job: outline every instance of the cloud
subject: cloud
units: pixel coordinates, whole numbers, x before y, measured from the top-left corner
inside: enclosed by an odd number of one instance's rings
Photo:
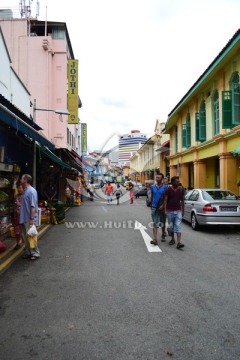
[[[100,100],[103,104],[103,105],[115,107],[119,108],[123,108],[127,107],[126,101],[124,100],[116,99],[104,97],[101,98],[100,96]]]
[[[47,5],[48,20],[66,22],[75,58],[79,60],[79,95],[82,101],[83,105],[79,112],[80,120],[88,124],[88,140],[89,148],[100,148],[115,133],[126,133],[133,129],[138,129],[149,136],[153,135],[156,119],[166,121],[168,115],[179,101],[227,43],[239,27],[240,0],[234,0],[173,0],[169,1],[161,0],[72,0],[70,7],[57,0],[40,0],[40,20],[45,20],[45,5]]]

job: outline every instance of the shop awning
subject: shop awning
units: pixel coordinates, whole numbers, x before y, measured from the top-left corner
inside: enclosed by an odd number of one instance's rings
[[[102,173],[94,173],[93,176],[97,177],[104,176],[104,174]]]
[[[77,161],[76,160],[75,156],[73,156],[72,152],[67,149],[63,149],[60,151],[63,151],[65,155],[70,161],[70,163],[73,163],[75,168],[82,174],[82,168],[81,164]]]
[[[232,150],[232,154],[235,156],[240,156],[240,144],[233,152]]]
[[[96,169],[86,163],[86,161],[80,158],[80,156],[73,150],[72,149],[71,153],[75,158],[75,159],[77,162],[78,163],[82,166],[82,168],[89,172],[92,172]]]
[[[42,145],[47,146],[49,149],[54,150],[55,148],[54,144],[53,144],[44,137],[38,133],[37,129],[36,124],[33,123],[33,126],[26,122],[21,118],[5,106],[1,104],[0,105],[0,121],[13,128],[18,132],[18,131],[36,141]]]
[[[156,148],[156,152],[164,152],[169,150],[170,140],[165,141],[161,146],[160,144],[160,146],[157,150]]]
[[[77,170],[65,162],[51,151],[48,149],[38,144],[37,145],[38,150],[48,157],[51,160],[57,164],[67,169],[72,170]]]
[[[82,155],[82,160],[81,158],[83,168],[89,172],[92,172],[96,170],[96,168],[92,166],[91,166],[87,163],[86,158],[85,160],[83,156]]]
[[[90,166],[83,163],[82,162],[82,166],[86,171],[91,172],[92,172],[96,169],[94,169]]]

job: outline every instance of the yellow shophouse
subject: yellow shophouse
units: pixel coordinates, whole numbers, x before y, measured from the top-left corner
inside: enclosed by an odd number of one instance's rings
[[[240,70],[240,30],[238,30],[219,54],[169,114],[165,129],[165,133],[170,134],[170,153],[169,157],[170,165],[170,176],[179,175],[182,183],[186,188],[194,188],[215,187],[228,189],[240,195],[239,191],[240,183],[240,82],[239,78]]]

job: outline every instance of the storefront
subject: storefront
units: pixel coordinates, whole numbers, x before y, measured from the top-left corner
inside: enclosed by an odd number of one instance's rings
[[[48,192],[50,187],[55,187],[55,194],[52,194],[54,200],[60,200],[65,203],[65,189],[67,184],[66,179],[67,177],[74,178],[78,173],[76,168],[66,162],[61,158],[51,151],[45,147],[38,144],[37,147],[37,190],[39,195],[39,199],[44,200],[48,200],[49,196]]]
[[[16,185],[22,174],[27,173],[32,174],[33,162],[33,144],[34,140],[40,142],[45,146],[54,149],[54,145],[38,133],[41,128],[32,122],[29,118],[2,96],[0,94],[0,237],[6,237],[8,234],[13,221],[14,196],[16,192]]]

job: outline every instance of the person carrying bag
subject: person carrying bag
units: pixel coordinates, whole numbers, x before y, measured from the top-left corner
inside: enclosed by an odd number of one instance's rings
[[[153,239],[149,242],[153,245],[157,245],[158,244],[157,239],[158,228],[161,227],[162,229],[161,241],[165,241],[165,232],[166,216],[164,210],[164,196],[167,186],[164,184],[162,182],[164,175],[160,173],[156,175],[156,184],[151,185],[151,190],[152,194],[151,199],[151,213],[153,225]]]

